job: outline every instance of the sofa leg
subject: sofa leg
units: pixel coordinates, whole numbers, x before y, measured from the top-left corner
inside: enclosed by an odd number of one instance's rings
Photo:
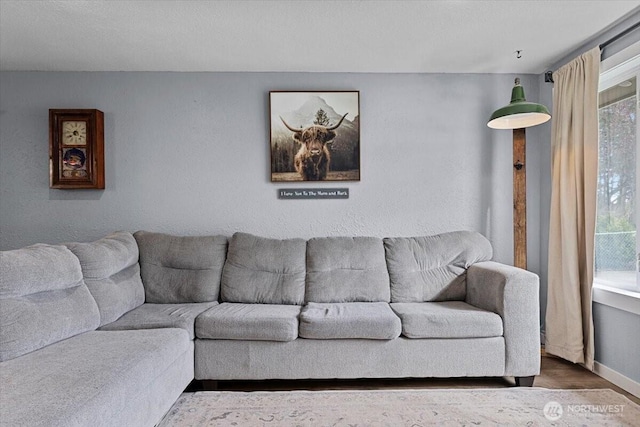
[[[524,377],[515,377],[515,380],[516,386],[521,387],[532,387],[534,382],[535,376],[528,376]]]

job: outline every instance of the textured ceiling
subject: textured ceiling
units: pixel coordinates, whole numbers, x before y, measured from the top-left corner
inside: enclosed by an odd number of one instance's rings
[[[115,71],[241,71],[386,72],[542,73],[552,64],[581,45],[586,40],[610,26],[639,5],[639,1],[354,1],[218,1],[20,0],[0,0],[0,70]],[[520,60],[515,57],[517,49],[522,51]]]

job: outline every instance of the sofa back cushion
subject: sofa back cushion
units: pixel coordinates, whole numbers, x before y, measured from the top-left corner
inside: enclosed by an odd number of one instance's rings
[[[466,269],[471,265],[477,262],[490,260],[492,256],[492,248],[490,242],[483,236],[477,232],[465,231],[458,231],[431,236],[402,238],[384,238],[386,257],[391,283],[391,302],[416,302],[431,301],[464,300],[466,296]]]
[[[279,240],[260,237],[245,233],[235,233],[230,240],[228,254],[223,272],[221,288],[221,298],[223,302],[280,304],[301,305],[304,299],[305,262],[306,242],[302,239]]]
[[[117,232],[91,243],[67,243],[66,245],[79,259],[85,283],[96,301],[100,312],[100,326],[113,322],[126,313],[144,303],[144,290],[140,275],[138,246],[132,234],[128,232]]]
[[[385,253],[382,239],[373,237],[329,237],[309,239],[307,247],[306,301],[320,303],[369,302],[390,302],[389,277],[385,260]]]
[[[101,321],[97,305],[84,282],[79,261],[65,246],[39,244],[20,249],[0,252],[0,361],[6,361],[84,332],[95,330]]]
[[[176,236],[160,233],[138,231],[134,235],[139,247],[141,272],[147,303],[175,303],[208,302],[217,301],[219,296],[221,273],[225,261],[227,249],[227,238],[223,236]]]

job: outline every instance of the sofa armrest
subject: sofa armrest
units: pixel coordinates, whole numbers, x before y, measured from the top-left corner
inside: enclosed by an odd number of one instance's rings
[[[488,261],[474,264],[467,270],[467,293],[466,302],[476,307],[494,312],[500,315],[503,321],[506,357],[505,364],[505,375],[519,377],[536,375],[540,372],[539,279],[537,275],[526,270],[495,262]]]

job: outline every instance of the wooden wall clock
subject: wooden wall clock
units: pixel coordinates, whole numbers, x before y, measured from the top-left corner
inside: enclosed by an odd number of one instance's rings
[[[105,189],[104,168],[104,116],[102,111],[95,109],[49,109],[49,126],[50,142],[49,147],[50,169],[50,188],[63,189]]]

